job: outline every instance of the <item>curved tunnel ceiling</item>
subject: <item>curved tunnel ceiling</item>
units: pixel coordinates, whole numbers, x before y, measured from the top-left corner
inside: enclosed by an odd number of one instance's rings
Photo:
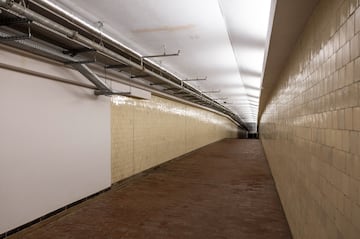
[[[160,0],[106,0],[102,1],[90,0],[59,0],[51,2],[55,4],[60,4],[69,11],[98,27],[104,32],[114,37],[125,45],[143,55],[151,55],[181,51],[180,56],[156,58],[152,58],[154,62],[183,79],[206,78],[206,80],[188,82],[212,98],[225,105],[242,118],[244,122],[256,122],[257,118],[263,62],[270,15],[271,0],[180,0],[176,1]]]

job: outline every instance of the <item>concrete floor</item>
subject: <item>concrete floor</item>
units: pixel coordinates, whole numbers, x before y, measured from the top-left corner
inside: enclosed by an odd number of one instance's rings
[[[273,239],[291,238],[287,222],[283,213],[270,171],[265,158],[260,141],[256,140],[240,140],[229,139],[206,146],[186,156],[163,165],[140,176],[127,181],[123,184],[113,186],[111,190],[79,205],[63,213],[12,236],[11,238],[38,239],[74,238],[79,239],[102,238],[111,239],[160,238],[169,239],[182,238],[206,239],[215,238],[237,238],[251,239],[260,238]]]

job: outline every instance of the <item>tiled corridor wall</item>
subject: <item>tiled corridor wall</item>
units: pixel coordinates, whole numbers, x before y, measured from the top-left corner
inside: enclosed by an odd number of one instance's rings
[[[224,138],[232,138],[237,137],[238,131],[237,126],[228,119],[217,114],[198,108],[154,96],[149,100],[139,100],[121,97],[114,97],[112,100],[112,117],[112,181],[113,183],[160,164],[164,162],[201,147]]]
[[[316,8],[308,22],[293,51],[287,65],[283,70],[276,88],[261,118],[260,127],[261,137],[291,229],[295,239],[332,238],[360,239],[360,109],[359,105],[360,69],[360,12],[358,0],[322,0]]]

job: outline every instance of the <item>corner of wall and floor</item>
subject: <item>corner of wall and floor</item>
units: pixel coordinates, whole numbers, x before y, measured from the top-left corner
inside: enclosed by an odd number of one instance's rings
[[[359,0],[322,0],[317,6],[301,34],[285,68],[283,68],[271,97],[260,120],[260,131],[261,139],[292,232],[295,239],[325,238],[330,239],[335,238],[358,239],[360,234],[360,93],[360,15]]]
[[[208,111],[191,106],[154,96],[152,96],[152,99],[148,101],[132,99],[114,98],[111,105],[112,119],[112,182],[114,183],[133,175],[177,157],[216,141],[226,138],[236,138],[238,133],[237,126],[228,119],[224,117]]]
[[[236,138],[238,133],[238,127],[229,119],[221,115],[199,108],[155,96],[150,100],[138,100],[121,97],[98,97],[94,95],[93,90],[62,83],[55,80],[65,81],[70,80],[86,84],[88,82],[78,72],[59,64],[5,47],[0,49],[0,63],[1,85],[4,90],[0,97],[1,120],[0,129],[1,158],[0,175],[0,237],[6,233],[58,210],[110,187],[114,183],[201,147],[224,138]]]

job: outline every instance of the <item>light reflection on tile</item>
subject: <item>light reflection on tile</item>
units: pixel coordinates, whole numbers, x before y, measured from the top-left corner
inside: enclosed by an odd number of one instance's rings
[[[359,59],[360,14],[359,1],[355,0],[338,1],[334,0],[321,0],[308,22],[286,66],[280,76],[279,82],[262,116],[260,123],[260,134],[278,189],[294,238],[358,238],[360,234],[360,130],[358,125],[360,121],[359,106],[359,88],[360,82],[358,65]]]
[[[154,96],[149,100],[139,100],[120,96],[112,97],[112,182],[116,182],[120,180],[167,161],[215,141],[225,138],[232,138],[237,137],[237,128],[229,119],[214,113],[198,108]]]

